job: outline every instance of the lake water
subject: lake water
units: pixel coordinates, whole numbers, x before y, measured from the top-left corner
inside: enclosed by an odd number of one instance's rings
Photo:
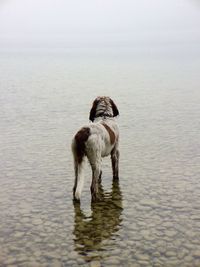
[[[156,47],[145,50],[145,47],[127,48],[113,47],[89,49],[37,50],[5,51],[1,53],[0,66],[0,129],[1,135],[0,166],[1,170],[0,179],[0,266],[90,266],[94,267],[105,266],[200,266],[200,92],[199,88],[200,80],[200,50],[198,46],[188,44],[172,47]],[[92,205],[90,192],[91,172],[88,165],[85,171],[86,179],[80,205],[72,202],[72,190],[74,179],[71,140],[74,134],[83,124],[87,123],[92,102],[97,95],[109,95],[118,106],[121,115],[117,119],[120,130],[120,180],[113,183],[109,158],[103,160],[103,174],[100,189],[102,200]]]

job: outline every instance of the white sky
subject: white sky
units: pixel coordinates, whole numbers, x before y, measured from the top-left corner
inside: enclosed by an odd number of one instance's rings
[[[113,40],[119,42],[123,40],[132,41],[145,41],[149,40],[156,41],[191,41],[193,42],[200,41],[200,2],[197,0],[133,0],[0,0],[0,40],[34,40],[38,42],[46,40],[54,41],[62,39],[63,40],[76,41],[85,39],[91,41]]]

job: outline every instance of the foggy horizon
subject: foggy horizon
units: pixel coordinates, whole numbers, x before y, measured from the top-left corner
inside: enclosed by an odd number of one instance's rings
[[[61,0],[57,2],[44,0],[42,3],[38,1],[21,1],[12,0],[0,2],[0,33],[1,47],[21,45],[22,44],[26,46],[44,45],[48,44],[49,46],[60,45],[71,46],[87,45],[92,46],[99,45],[108,46],[112,45],[119,46],[142,45],[149,44],[157,45],[162,44],[166,45],[171,44],[198,44],[200,41],[200,34],[199,30],[200,22],[200,6],[197,1],[169,1],[164,3],[156,0],[150,2],[144,1],[116,1],[112,0],[108,1],[95,1],[87,0],[83,2],[79,1],[65,1]]]

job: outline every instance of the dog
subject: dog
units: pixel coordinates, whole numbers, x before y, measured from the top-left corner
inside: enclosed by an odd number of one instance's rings
[[[95,99],[91,108],[89,116],[89,120],[93,122],[83,127],[77,132],[73,138],[72,143],[72,150],[74,161],[75,180],[73,190],[73,194],[74,200],[80,200],[81,194],[83,188],[84,178],[84,166],[85,158],[87,158],[91,166],[92,172],[92,176],[91,191],[92,201],[98,200],[98,182],[101,181],[101,174],[102,176],[101,165],[102,157],[105,157],[111,155],[112,168],[113,174],[113,179],[119,179],[119,129],[115,117],[119,115],[119,112],[117,107],[113,100],[109,97],[105,96],[100,96]]]

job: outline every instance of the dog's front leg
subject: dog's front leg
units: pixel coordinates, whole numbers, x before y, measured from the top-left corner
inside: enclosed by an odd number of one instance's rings
[[[119,179],[119,152],[118,148],[114,148],[111,153],[112,171],[113,169],[113,179]]]

